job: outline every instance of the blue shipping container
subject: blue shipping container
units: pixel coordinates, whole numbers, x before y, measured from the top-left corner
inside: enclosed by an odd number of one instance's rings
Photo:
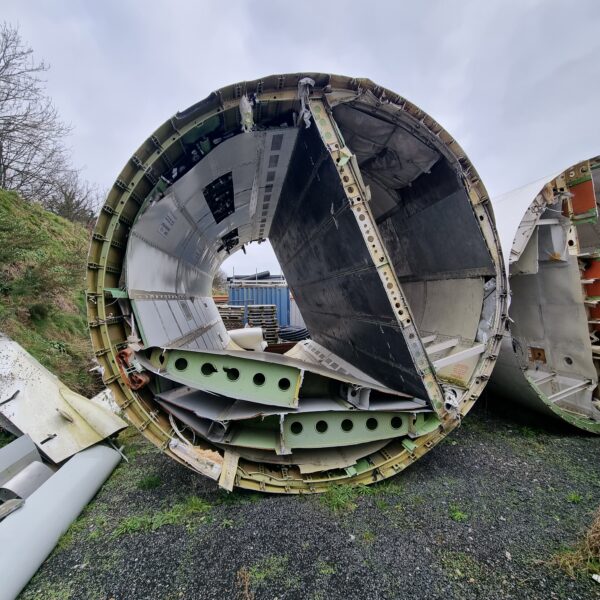
[[[280,326],[288,326],[290,323],[290,299],[289,288],[286,286],[264,286],[256,285],[258,286],[230,287],[228,293],[228,302],[232,305],[247,307],[249,305],[275,305],[277,310],[277,317]],[[247,310],[243,318],[246,322],[247,314]]]

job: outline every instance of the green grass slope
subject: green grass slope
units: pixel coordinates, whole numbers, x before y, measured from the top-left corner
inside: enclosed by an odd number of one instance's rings
[[[74,390],[88,396],[95,394],[102,386],[99,375],[88,372],[94,363],[85,314],[84,278],[89,235],[85,228],[55,215],[37,206],[26,203],[14,193],[0,190],[0,330],[19,343],[44,365]]]

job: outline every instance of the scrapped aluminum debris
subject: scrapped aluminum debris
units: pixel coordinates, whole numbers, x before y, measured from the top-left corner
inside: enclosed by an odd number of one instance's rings
[[[26,499],[39,487],[54,474],[53,470],[43,463],[40,455],[34,443],[28,435],[23,435],[4,447],[0,449],[0,501],[5,502],[9,500]]]
[[[598,373],[600,366],[600,228],[598,223],[600,195],[600,155],[494,199],[493,204],[510,277],[508,282],[511,292],[509,328],[502,343],[500,355],[490,383],[497,394],[549,415],[560,418],[584,430],[600,434],[600,393],[598,389]]]
[[[96,226],[88,260],[88,311],[92,341],[104,376],[124,414],[161,450],[230,490],[239,487],[279,493],[314,493],[339,483],[368,484],[401,472],[458,426],[484,388],[495,363],[507,312],[506,281],[498,239],[486,190],[463,150],[441,126],[408,100],[367,80],[317,73],[282,74],[226,87],[172,118],[144,142],[117,179]],[[275,306],[219,309],[211,293],[213,277],[225,259],[249,243],[270,241],[311,338],[291,347],[279,344]],[[262,330],[239,330],[244,312],[250,324]]]
[[[28,353],[17,343],[0,335],[0,426],[17,435],[28,434],[41,452],[55,463],[60,463],[81,450],[95,444],[125,428],[127,424],[109,409],[72,391]]]

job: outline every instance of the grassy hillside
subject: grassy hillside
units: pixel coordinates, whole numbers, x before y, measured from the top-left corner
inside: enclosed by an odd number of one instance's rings
[[[89,373],[93,356],[86,323],[84,289],[85,268],[89,237],[86,229],[46,211],[40,207],[26,203],[14,193],[0,190],[0,330],[18,342],[43,364],[75,390],[85,395],[92,395],[102,387],[97,373]]]

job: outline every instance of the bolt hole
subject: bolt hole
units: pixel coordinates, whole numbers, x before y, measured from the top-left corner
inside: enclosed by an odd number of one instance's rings
[[[573,246],[574,244],[574,240],[568,240],[568,244],[569,246]]]
[[[180,371],[183,371],[187,369],[188,365],[188,363],[186,359],[182,358],[178,358],[175,362],[175,368]]]
[[[348,432],[352,430],[353,428],[353,422],[349,419],[344,419],[341,424],[341,427],[343,431]]]
[[[326,421],[322,420],[321,420],[317,422],[315,427],[318,433],[324,433],[328,430],[328,425]]]
[[[480,221],[484,221],[484,216],[482,215],[479,216]]]
[[[261,373],[256,373],[253,378],[253,383],[258,386],[262,386],[265,382],[265,375]]]
[[[573,359],[570,357],[569,356],[565,356],[564,359],[565,363],[570,366],[571,365],[573,364]]]
[[[397,416],[393,416],[391,420],[391,427],[394,429],[400,429],[402,426],[402,418]]]
[[[294,434],[296,435],[300,434],[303,430],[303,425],[299,422],[293,422],[290,427],[290,431]]]
[[[278,385],[280,389],[284,391],[289,389],[291,384],[289,379],[285,378],[283,378],[279,380]]]
[[[159,360],[160,364],[164,364],[165,360],[165,358],[164,354],[160,354],[159,356]]]
[[[366,424],[367,429],[371,430],[372,431],[378,428],[378,422],[376,418],[370,417],[372,418],[367,419]]]
[[[239,370],[236,368],[224,368],[225,371],[227,375],[227,378],[231,381],[235,381],[239,379],[239,374],[240,376]]]
[[[211,363],[203,363],[201,367],[201,373],[205,376],[209,376],[216,372],[217,372],[217,368]]]

